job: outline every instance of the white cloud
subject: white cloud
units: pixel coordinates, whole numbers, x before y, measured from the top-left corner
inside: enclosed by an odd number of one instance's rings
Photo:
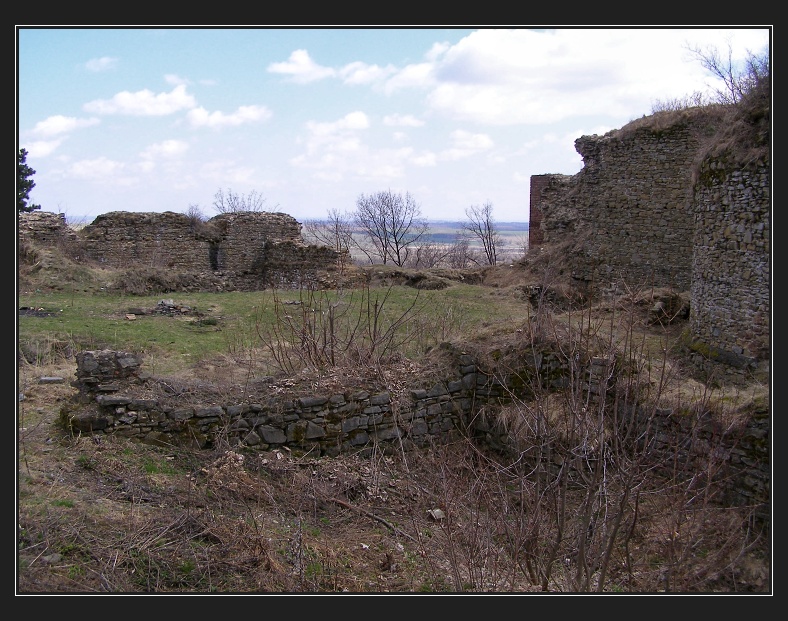
[[[60,134],[71,132],[78,129],[95,125],[100,123],[100,120],[96,118],[80,119],[73,117],[68,117],[61,115],[55,115],[37,123],[31,131],[31,134],[37,137],[46,138],[56,136]]]
[[[315,63],[304,48],[294,51],[287,62],[270,64],[268,71],[289,75],[293,81],[304,84],[329,77],[341,78],[346,84],[370,84],[389,95],[406,88],[427,89],[427,104],[432,111],[455,120],[501,125],[556,123],[572,116],[603,114],[617,123],[633,109],[650,110],[655,82],[668,99],[715,87],[715,81],[686,49],[688,38],[697,46],[718,45],[722,35],[730,36],[735,59],[741,59],[747,50],[757,52],[768,43],[768,29],[706,29],[645,27],[624,29],[568,28],[553,29],[478,29],[455,44],[435,43],[424,56],[424,62],[410,64],[398,69],[391,64],[384,67],[359,61],[351,62],[338,70]]]
[[[402,177],[405,171],[405,165],[415,157],[411,147],[392,149],[372,149],[362,141],[359,132],[370,127],[369,119],[363,112],[355,111],[334,122],[326,123],[309,122],[306,127],[310,134],[305,141],[305,152],[291,159],[290,164],[295,167],[312,170],[313,177],[322,181],[337,182],[349,177],[377,180],[383,182]]]
[[[313,138],[330,136],[348,130],[367,129],[370,125],[369,120],[366,114],[360,111],[355,111],[346,115],[338,121],[332,122],[321,122],[309,121],[306,125]]]
[[[180,85],[187,85],[190,83],[188,79],[182,78],[175,74],[166,74],[164,77],[165,81],[169,84],[177,86]]]
[[[92,59],[85,63],[85,68],[92,72],[101,72],[113,69],[117,66],[118,60],[117,58],[110,57],[104,57]]]
[[[57,140],[41,141],[35,141],[24,147],[28,152],[31,157],[45,157],[51,154],[62,144],[63,140],[61,139],[55,139]]]
[[[421,167],[432,167],[437,165],[438,158],[436,154],[432,152],[424,152],[412,157],[410,160],[414,165]]]
[[[393,65],[389,65],[385,67],[381,67],[377,65],[369,65],[363,62],[357,61],[344,66],[338,72],[338,76],[342,79],[345,84],[355,85],[356,84],[367,84],[381,82],[397,71]]]
[[[181,155],[187,151],[190,146],[185,141],[170,139],[148,146],[140,155],[142,158],[147,160],[163,158],[171,158]]]
[[[452,147],[441,152],[440,157],[444,160],[456,160],[465,158],[490,149],[495,145],[492,140],[487,134],[475,134],[462,130],[457,130],[451,133]]]
[[[96,159],[83,160],[75,162],[68,167],[68,175],[78,179],[92,181],[100,181],[118,183],[124,185],[129,185],[133,180],[127,177],[121,177],[126,166],[121,162],[114,161],[105,157],[95,158]]]
[[[147,89],[133,93],[128,91],[119,92],[109,100],[96,100],[86,103],[83,107],[85,111],[100,114],[120,114],[138,116],[161,116],[171,114],[180,111],[194,108],[196,103],[193,96],[187,93],[185,85],[178,85],[171,92],[155,94]]]
[[[678,28],[644,28],[632,36],[631,30],[564,28],[550,31],[482,29],[474,32],[438,56],[429,74],[436,84],[426,98],[432,110],[455,119],[500,125],[553,123],[575,115],[603,114],[614,117],[625,116],[631,109],[650,109],[653,92],[664,92],[666,98],[681,96],[703,89],[710,79],[699,63],[692,64],[684,46],[686,39],[709,33],[708,40],[719,41],[720,31],[689,30]],[[739,52],[748,44],[767,41],[764,29],[759,37],[743,35],[738,44]],[[734,42],[737,31],[731,30]],[[675,71],[664,71],[671,66]]]
[[[385,94],[391,94],[396,91],[401,89],[418,87],[423,88],[435,84],[434,77],[435,64],[431,63],[421,63],[408,65],[392,77],[386,81],[384,88]]]
[[[199,174],[201,178],[210,180],[216,184],[217,189],[221,187],[230,187],[247,184],[253,182],[256,186],[260,184],[255,177],[255,169],[245,165],[239,161],[218,160],[206,163],[200,167]]]
[[[424,121],[418,119],[411,115],[392,114],[384,117],[383,123],[388,126],[413,127],[420,127],[425,125]]]
[[[274,73],[278,73],[291,76],[292,81],[300,84],[304,84],[330,77],[334,77],[337,73],[334,69],[317,65],[310,57],[306,50],[300,49],[292,52],[287,62],[273,63],[269,64],[267,71]]]
[[[227,115],[219,111],[209,113],[205,108],[201,107],[190,110],[187,114],[187,117],[192,126],[197,127],[222,128],[220,127],[237,126],[251,122],[266,121],[272,117],[272,112],[264,106],[249,105],[251,106],[240,106],[234,113]]]
[[[434,43],[430,49],[425,56],[426,59],[430,61],[435,61],[448,50],[452,47],[448,42],[442,42],[440,43]]]

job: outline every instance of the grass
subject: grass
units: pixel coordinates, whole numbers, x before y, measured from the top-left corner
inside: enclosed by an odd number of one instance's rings
[[[48,354],[53,350],[110,349],[129,350],[142,355],[150,372],[171,373],[216,356],[235,356],[243,359],[251,349],[260,346],[260,333],[274,324],[276,302],[295,312],[304,300],[304,291],[261,292],[198,293],[134,296],[103,293],[98,294],[50,292],[19,295],[18,306],[43,310],[36,315],[20,314],[18,318],[18,341],[25,352]],[[488,293],[475,286],[458,284],[442,291],[421,291],[402,285],[370,287],[368,294],[371,302],[386,300],[382,320],[392,322],[416,302],[417,313],[410,328],[413,332],[411,355],[416,355],[458,334],[472,334],[492,326],[509,324],[528,313],[525,304],[514,299],[497,299],[493,305]],[[139,314],[131,321],[126,315],[136,309],[143,309],[153,313],[161,299],[172,299],[177,305],[190,307],[189,313],[183,315]],[[362,299],[358,292],[325,292],[328,301],[359,305]]]
[[[578,550],[593,562],[605,559],[600,542],[620,542],[620,531],[630,545],[615,545],[607,577],[607,592],[705,591],[762,592],[768,589],[768,566],[760,539],[741,528],[740,509],[698,502],[704,494],[677,477],[667,485],[646,470],[630,469],[636,486],[620,477],[612,462],[602,485],[576,488],[554,478],[541,485],[523,457],[544,444],[572,459],[594,445],[595,429],[571,427],[587,421],[571,391],[513,405],[498,415],[522,433],[523,454],[513,463],[469,440],[417,453],[308,459],[280,450],[261,451],[221,444],[206,452],[148,445],[113,436],[73,436],[56,425],[61,405],[70,404],[76,390],[68,384],[38,384],[40,375],[72,375],[75,350],[107,347],[143,353],[143,370],[159,375],[209,373],[227,383],[237,382],[249,360],[264,362],[265,334],[287,316],[321,336],[319,317],[334,305],[344,305],[369,320],[364,304],[383,308],[377,318],[383,331],[414,309],[403,324],[400,355],[424,362],[443,340],[463,348],[503,352],[526,343],[534,312],[523,291],[531,276],[524,266],[496,268],[468,283],[467,274],[433,273],[432,282],[445,278],[444,289],[416,289],[406,270],[377,268],[370,289],[342,292],[279,291],[134,295],[108,292],[77,275],[69,287],[54,288],[47,273],[21,287],[17,305],[37,311],[18,315],[18,346],[27,358],[19,360],[18,458],[18,592],[28,593],[424,592],[510,592],[591,590],[592,564],[568,564]],[[622,314],[599,305],[591,317],[554,308],[549,318],[555,333],[574,332],[573,339],[610,341]],[[666,328],[647,324],[647,304],[632,307],[631,323],[655,366],[682,325]],[[153,310],[163,298],[191,310],[180,315],[140,314],[132,321],[125,316],[136,309]],[[637,487],[639,497],[618,503],[619,493]],[[726,393],[725,407],[735,417],[741,407]],[[697,398],[679,398],[693,417]],[[702,405],[718,410],[708,392],[702,395]],[[626,518],[617,531],[607,513]],[[543,437],[531,438],[536,415]],[[567,525],[556,530],[559,516]],[[567,512],[555,512],[566,501]]]

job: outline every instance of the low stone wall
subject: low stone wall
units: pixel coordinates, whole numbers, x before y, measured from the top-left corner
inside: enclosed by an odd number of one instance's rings
[[[102,350],[78,352],[77,357],[77,380],[71,383],[80,390],[80,405],[68,414],[68,424],[75,432],[114,434],[153,444],[175,445],[201,449],[213,446],[221,439],[232,446],[241,443],[264,450],[284,445],[295,451],[332,456],[342,453],[369,450],[375,445],[389,445],[406,450],[454,440],[473,432],[468,426],[480,399],[487,404],[504,402],[512,389],[478,369],[472,357],[466,354],[458,355],[457,375],[426,388],[413,388],[405,395],[396,395],[387,390],[358,390],[322,395],[283,395],[267,396],[265,387],[240,402],[188,405],[138,397],[147,379],[141,371],[141,359],[133,353]],[[544,375],[554,377],[561,362],[548,353],[538,358]]]
[[[75,433],[114,434],[147,443],[201,449],[217,446],[220,442],[263,450],[286,447],[298,455],[336,456],[342,453],[411,450],[471,437],[500,451],[522,456],[527,452],[506,424],[497,419],[495,414],[518,398],[528,401],[528,374],[542,378],[543,389],[555,391],[566,387],[568,364],[557,354],[548,350],[522,358],[534,366],[506,375],[482,368],[470,354],[456,353],[456,374],[425,387],[410,388],[401,395],[385,389],[359,389],[307,395],[278,394],[264,386],[247,393],[242,400],[194,404],[183,397],[172,399],[147,398],[141,389],[148,380],[141,371],[141,359],[133,353],[104,350],[77,353],[77,378],[72,384],[80,390],[78,402],[63,410],[64,421]],[[756,506],[761,517],[768,520],[770,485],[768,408],[736,426],[725,428],[710,417],[698,419],[674,409],[647,410],[639,404],[632,404],[644,430],[649,429],[650,450],[665,453],[691,467],[715,455],[730,503]],[[610,378],[613,361],[593,357],[583,372],[592,402],[615,392],[615,382],[597,382],[597,378]],[[559,461],[546,467],[561,467]]]

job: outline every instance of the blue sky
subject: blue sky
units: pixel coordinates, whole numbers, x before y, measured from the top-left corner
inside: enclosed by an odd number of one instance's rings
[[[528,221],[530,176],[549,173],[576,174],[583,166],[573,142],[582,135],[602,134],[652,112],[654,104],[721,87],[686,48],[732,50],[734,61],[769,49],[770,26],[743,27],[529,28],[343,28],[113,27],[100,28],[17,26],[17,146],[29,151],[27,162],[35,171],[31,202],[81,223],[112,211],[184,213],[196,205],[207,218],[218,214],[212,204],[217,190],[264,196],[266,210],[286,212],[301,221],[325,217],[329,210],[352,212],[359,195],[388,190],[410,194],[429,220],[463,220],[466,207],[491,203],[497,221]]]

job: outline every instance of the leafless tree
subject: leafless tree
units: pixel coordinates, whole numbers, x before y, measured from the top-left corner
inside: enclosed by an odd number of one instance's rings
[[[260,212],[265,211],[264,207],[267,200],[254,189],[246,195],[237,193],[228,188],[226,193],[221,187],[214,196],[213,207],[219,214],[245,212]],[[276,209],[278,205],[272,208]]]
[[[415,247],[406,263],[406,266],[414,269],[427,269],[443,266],[452,247],[445,244],[436,243],[429,241],[421,244]]]
[[[304,221],[303,232],[304,237],[308,242],[330,247],[339,252],[349,252],[353,243],[353,228],[351,216],[333,208],[328,211],[326,220],[312,219]]]
[[[519,259],[526,256],[528,252],[529,246],[529,234],[527,231],[522,234],[518,236],[514,242],[514,247],[512,253],[512,259]]]
[[[357,200],[354,215],[355,224],[369,245],[358,244],[359,248],[373,264],[376,258],[384,264],[391,262],[398,266],[403,266],[408,259],[412,251],[429,232],[429,227],[425,219],[421,218],[421,211],[419,206],[410,194],[395,194],[388,190],[369,195],[361,194]]]
[[[193,203],[188,206],[186,214],[189,219],[193,222],[204,222],[206,219],[199,205]]]
[[[470,245],[470,241],[466,236],[458,235],[457,239],[449,248],[448,254],[445,258],[446,266],[450,268],[463,269],[478,265],[481,258],[478,252],[473,250]]]
[[[496,265],[498,258],[498,249],[503,243],[496,226],[492,214],[493,208],[492,203],[488,202],[481,206],[471,206],[465,210],[468,221],[463,224],[463,228],[469,235],[478,239],[482,244],[484,252],[488,265]]]
[[[732,46],[729,41],[726,55],[722,53],[715,47],[711,46],[704,48],[697,46],[686,46],[687,50],[692,53],[705,69],[718,78],[722,80],[725,86],[724,90],[717,90],[717,101],[721,104],[736,104],[744,97],[758,88],[770,77],[770,64],[768,54],[757,55],[748,51],[747,56],[743,64],[734,63]]]

